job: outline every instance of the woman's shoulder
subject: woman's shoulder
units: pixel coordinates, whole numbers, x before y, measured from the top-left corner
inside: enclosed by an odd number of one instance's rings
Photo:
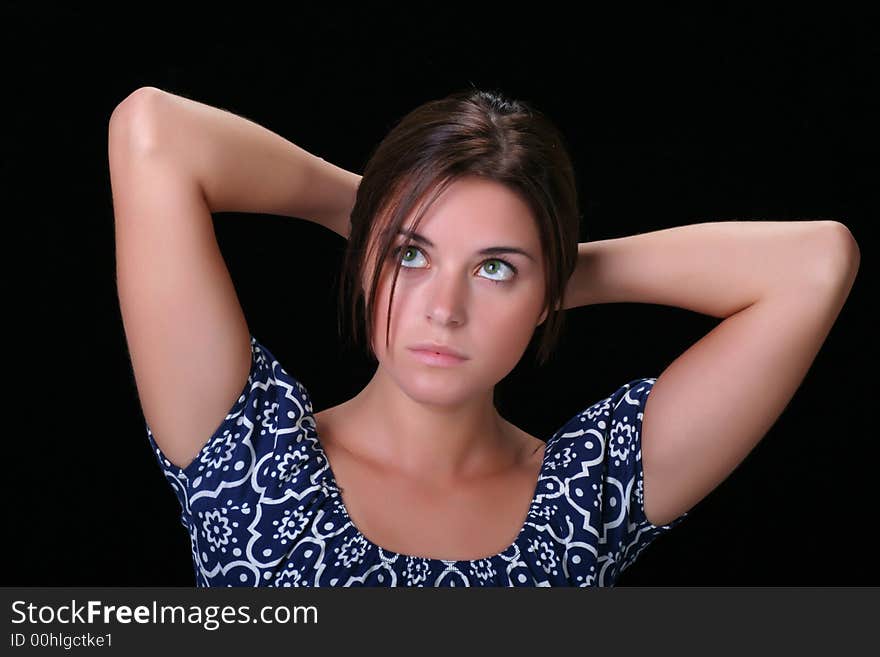
[[[172,482],[180,482],[181,502],[185,510],[193,500],[206,496],[214,498],[220,495],[241,494],[241,489],[248,487],[258,489],[265,485],[280,490],[291,486],[301,488],[317,484],[324,466],[319,458],[321,454],[316,436],[311,396],[303,383],[283,366],[269,349],[252,335],[251,340],[252,359],[251,370],[243,390],[203,448],[188,466],[180,469],[168,460],[155,442],[147,425],[147,433],[160,465]]]

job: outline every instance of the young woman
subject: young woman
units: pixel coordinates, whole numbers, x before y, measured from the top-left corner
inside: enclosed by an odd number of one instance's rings
[[[109,158],[116,230],[118,287],[125,332],[150,444],[182,507],[198,586],[611,586],[649,543],[675,526],[748,455],[783,411],[807,372],[850,291],[859,263],[859,249],[847,228],[838,221],[720,222],[690,225],[617,239],[578,243],[578,208],[572,166],[560,133],[539,111],[495,93],[467,89],[428,103],[405,116],[375,149],[362,176],[340,169],[243,117],[147,86],[134,92],[116,107],[109,124]],[[341,288],[356,339],[363,323],[366,347],[378,366],[372,379],[352,400],[316,413],[305,385],[294,377],[250,331],[214,236],[211,212],[265,212],[315,221],[348,239]],[[725,319],[675,360],[660,376],[631,380],[569,419],[549,440],[531,435],[501,417],[495,406],[494,387],[516,365],[537,330],[540,334],[539,361],[544,363],[560,333],[564,310],[585,305],[626,301],[673,305]]]

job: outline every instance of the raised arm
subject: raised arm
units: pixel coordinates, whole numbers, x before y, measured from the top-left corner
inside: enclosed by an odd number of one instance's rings
[[[148,87],[136,90],[115,108],[108,126],[108,153],[115,223],[117,282],[123,323],[142,410],[158,446],[175,465],[186,468],[217,429],[246,384],[251,362],[250,332],[213,230],[212,212],[227,211],[273,213],[315,221],[347,238],[349,215],[360,177],[335,167],[252,122],[224,111]]]
[[[564,309],[589,304],[629,302],[671,305],[725,319],[675,359],[657,378],[643,412],[642,445],[645,514],[654,525],[663,525],[687,512],[727,478],[772,427],[797,391],[841,311],[857,275],[861,253],[853,235],[843,223],[832,220],[809,221],[724,221],[686,225],[624,237],[579,244],[578,264],[566,290]]]
[[[273,214],[300,218],[320,224],[346,238],[349,234],[349,218],[361,176],[326,161],[262,126],[228,111],[150,87],[144,87],[136,91],[117,108],[113,117],[139,114],[138,127],[133,137],[139,150],[148,151],[158,148],[171,151],[176,165],[185,167],[199,185],[210,212],[240,212]]]

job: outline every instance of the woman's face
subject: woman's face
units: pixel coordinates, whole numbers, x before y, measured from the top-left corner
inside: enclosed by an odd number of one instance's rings
[[[544,319],[544,273],[539,234],[529,207],[514,192],[499,183],[469,176],[450,185],[424,216],[417,232],[425,240],[397,235],[389,260],[385,262],[379,282],[372,346],[380,364],[412,398],[437,405],[456,405],[488,391],[517,365],[536,328]],[[409,347],[420,342],[437,342],[463,353],[468,359],[446,367],[423,363]],[[395,260],[401,261],[392,310],[389,347],[385,346],[389,299]],[[493,247],[510,247],[524,252],[479,252]],[[404,229],[411,229],[411,219],[405,220]]]

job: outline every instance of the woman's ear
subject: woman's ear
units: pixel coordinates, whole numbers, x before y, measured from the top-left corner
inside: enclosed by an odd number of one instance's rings
[[[548,315],[549,308],[545,307],[536,325],[536,327],[541,325],[546,319]]]
[[[542,312],[536,325],[536,327],[539,326],[546,320],[549,313],[549,303]],[[562,306],[563,300],[558,300],[555,306],[557,312]]]

